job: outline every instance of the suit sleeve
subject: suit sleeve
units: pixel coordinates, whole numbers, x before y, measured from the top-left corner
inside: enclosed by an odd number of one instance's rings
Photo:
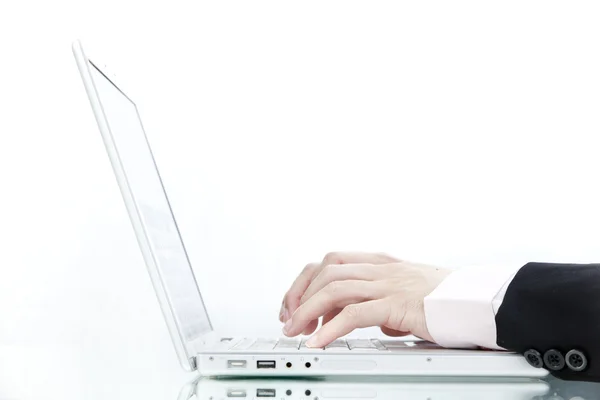
[[[498,268],[468,268],[454,272],[425,299],[425,312],[428,329],[435,341],[444,347],[467,348],[480,346],[494,349],[515,351],[524,355],[530,364],[548,369],[552,374],[562,379],[600,381],[600,264],[567,264],[530,263],[520,266],[509,266]]]

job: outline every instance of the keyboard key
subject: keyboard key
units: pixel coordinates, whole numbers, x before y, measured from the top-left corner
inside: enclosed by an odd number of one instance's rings
[[[306,347],[306,341],[310,338],[303,338],[300,346],[299,351],[319,351],[323,349],[317,348],[310,348]]]
[[[414,342],[409,341],[393,340],[380,340],[381,344],[385,346],[385,347],[389,349],[394,348],[409,348],[415,346]]]
[[[230,351],[235,350],[246,350],[257,340],[254,338],[244,338],[239,341],[233,346],[229,348]]]
[[[370,339],[348,339],[348,345],[350,349],[350,350],[359,349],[370,349],[377,350],[377,348],[374,344]]]
[[[252,350],[273,350],[277,343],[277,339],[258,339],[247,349]]]
[[[279,338],[278,340],[278,344],[284,345],[291,344],[295,344],[299,345],[301,343],[301,339],[299,338]]]
[[[279,339],[276,346],[275,345],[275,349],[297,349],[299,348],[301,344],[301,340],[299,339],[294,339],[282,338],[280,339]]]
[[[377,349],[377,350],[382,351],[387,351],[387,350],[386,346],[382,344],[380,340],[376,339],[371,339],[371,341]]]
[[[442,348],[438,345],[437,344],[426,341],[416,341],[418,342],[413,342],[414,346],[414,348],[421,349],[438,349]]]
[[[381,343],[389,349],[395,348],[398,349],[438,349],[441,347],[436,344],[421,340],[412,341],[408,340],[404,341],[405,340],[382,340]]]
[[[342,351],[349,351],[348,345],[345,339],[338,339],[328,345],[323,350],[330,351],[334,352],[333,351],[337,352]]]
[[[348,346],[348,343],[343,339],[337,339],[325,347],[325,349],[330,349],[336,348],[334,349],[346,348],[347,350]]]

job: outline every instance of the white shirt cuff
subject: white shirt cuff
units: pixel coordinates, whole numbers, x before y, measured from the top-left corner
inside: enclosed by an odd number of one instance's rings
[[[479,346],[491,349],[504,350],[496,344],[496,330],[495,317],[509,285],[516,273],[524,264],[496,267],[469,267],[460,269],[451,273],[432,293],[425,297],[424,301],[425,317],[429,333],[437,344],[449,348],[474,348]]]

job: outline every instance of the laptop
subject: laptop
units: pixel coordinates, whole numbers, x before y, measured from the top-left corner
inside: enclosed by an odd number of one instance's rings
[[[74,42],[73,48],[74,55],[111,164],[178,357],[183,367],[189,371],[198,371],[201,375],[222,376],[309,376],[332,375],[478,376],[543,377],[548,371],[531,367],[521,355],[505,352],[444,349],[429,342],[384,339],[339,339],[322,349],[306,348],[304,338],[260,338],[223,336],[214,330],[199,289],[136,106],[130,95],[108,70],[102,60],[86,55],[80,42]]]
[[[273,398],[291,400],[339,399],[416,400],[434,399],[439,400],[529,400],[547,398],[551,392],[551,386],[545,381],[521,378],[505,379],[497,378],[463,379],[446,378],[426,379],[408,379],[396,377],[362,379],[354,377],[337,377],[319,380],[309,379],[198,379],[185,385],[180,391],[178,400],[223,400],[235,398]]]

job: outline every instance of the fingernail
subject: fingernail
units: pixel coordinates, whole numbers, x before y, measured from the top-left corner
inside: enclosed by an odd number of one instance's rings
[[[284,310],[284,321],[288,321],[290,317],[289,313],[286,307]]]
[[[317,347],[316,345],[317,339],[315,334],[314,336],[313,336],[307,340],[306,344],[305,342],[306,347],[311,347],[309,348]]]
[[[283,333],[287,335],[292,325],[292,319],[288,319],[283,328]]]

